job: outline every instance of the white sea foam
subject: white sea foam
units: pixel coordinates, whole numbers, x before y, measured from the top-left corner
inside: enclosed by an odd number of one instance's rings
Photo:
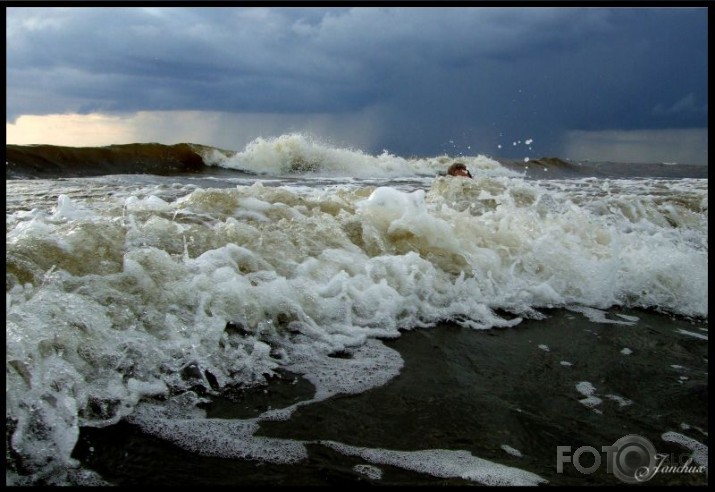
[[[516,468],[510,467],[479,458],[466,451],[444,450],[440,449],[413,451],[400,451],[357,447],[330,441],[321,441],[321,443],[337,451],[347,455],[358,456],[374,464],[390,465],[438,477],[449,478],[461,478],[490,486],[534,486],[548,481],[533,473]]]
[[[603,183],[591,180],[530,182],[515,176],[486,158],[466,159],[476,179],[431,178],[423,188],[396,180],[391,187],[351,178],[317,186],[310,179],[277,187],[259,182],[223,188],[113,178],[47,182],[8,182],[13,208],[6,213],[6,406],[13,448],[26,458],[26,467],[43,478],[54,465],[72,466],[71,452],[81,425],[106,425],[131,414],[141,399],[183,391],[200,382],[205,388],[261,384],[279,368],[301,372],[317,387],[316,398],[362,391],[384,383],[400,372],[402,360],[377,340],[449,319],[475,329],[514,326],[526,318],[543,318],[538,309],[567,306],[597,321],[632,326],[639,320],[628,316],[605,317],[610,306],[653,307],[680,315],[707,317],[707,186],[700,181]],[[380,175],[432,173],[445,163],[435,159],[403,159],[386,154],[375,157],[288,138],[257,143],[237,157],[236,166],[286,166],[286,155],[319,156],[323,176],[355,168]],[[290,409],[278,409],[262,418],[290,418]],[[197,368],[192,380],[186,376],[186,367]],[[707,341],[707,334],[680,332]]]
[[[585,406],[595,410],[595,407],[602,403],[602,399],[596,396],[595,395],[596,389],[593,384],[587,381],[581,381],[576,386],[577,391],[586,397],[578,401]]]
[[[501,447],[504,451],[513,456],[521,458],[523,455],[520,451],[508,445],[502,443]]]
[[[427,175],[432,176],[446,170],[452,158],[445,156],[433,158],[403,158],[384,151],[378,155],[370,155],[356,149],[340,148],[301,134],[290,134],[272,138],[258,138],[249,143],[244,150],[229,157],[213,156],[207,163],[215,166],[277,176],[292,174],[318,174],[322,176],[333,176],[366,178],[385,177],[398,177]],[[498,162],[485,156],[480,155],[460,158],[473,173],[479,172],[491,175],[518,176],[518,174],[501,166]]]
[[[378,480],[382,478],[382,470],[376,467],[369,465],[362,464],[358,464],[353,467],[354,472],[364,475],[373,480]]]
[[[665,441],[673,442],[682,446],[687,449],[691,450],[693,454],[692,455],[693,461],[704,468],[707,474],[708,464],[708,446],[694,439],[680,433],[670,431],[662,434],[661,438]]]
[[[701,334],[693,332],[687,330],[679,329],[677,332],[688,336],[708,341],[708,336],[706,335]]]
[[[307,458],[307,450],[301,442],[285,439],[253,436],[258,427],[255,422],[241,420],[211,419],[185,420],[164,419],[146,420],[133,419],[132,421],[141,425],[142,429],[149,434],[165,439],[189,451],[206,456],[248,459],[283,464],[300,462]]]
[[[605,311],[583,306],[567,306],[567,309],[574,312],[578,312],[582,314],[592,321],[598,323],[613,324],[634,325],[638,318],[634,317],[626,321],[623,321],[607,318],[607,314]]]
[[[70,220],[91,217],[95,214],[91,211],[86,209],[75,202],[68,196],[64,194],[60,194],[58,197],[58,202],[54,212],[49,219],[56,221],[60,219]]]

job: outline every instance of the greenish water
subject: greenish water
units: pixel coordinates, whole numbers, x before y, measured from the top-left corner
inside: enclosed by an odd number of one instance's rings
[[[401,451],[464,450],[476,457],[534,473],[554,485],[619,485],[624,483],[606,469],[606,454],[595,473],[582,474],[569,462],[557,473],[557,446],[571,446],[571,456],[581,445],[600,449],[631,433],[647,438],[657,451],[679,459],[692,454],[691,450],[662,436],[673,431],[707,446],[708,418],[708,356],[707,325],[646,311],[611,311],[608,317],[614,320],[640,318],[634,325],[595,323],[577,313],[561,310],[549,312],[546,320],[526,321],[513,328],[476,331],[445,323],[433,328],[404,332],[400,338],[384,342],[399,352],[405,361],[402,373],[387,384],[359,395],[341,396],[299,407],[288,421],[262,421],[257,435],[305,442],[309,458],[296,464],[282,465],[253,461],[200,456],[143,433],[127,422],[103,429],[83,429],[73,456],[114,485],[334,485],[364,483],[387,485],[455,485],[476,484],[455,476],[440,477],[392,465],[369,463],[366,459],[337,452],[320,442],[333,441],[363,448]],[[252,418],[270,407],[279,408],[312,397],[312,385],[289,374],[265,388],[216,400],[207,408],[207,418]],[[656,473],[648,485],[707,485],[705,473]],[[597,403],[588,407],[583,383],[589,383]],[[356,471],[366,465],[383,472],[380,478]],[[594,464],[593,457],[584,452],[579,463],[586,468]]]

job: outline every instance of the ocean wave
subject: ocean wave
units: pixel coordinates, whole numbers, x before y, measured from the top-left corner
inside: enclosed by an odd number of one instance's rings
[[[444,174],[449,165],[457,161],[465,163],[473,175],[524,177],[528,179],[552,179],[582,177],[618,178],[626,177],[707,178],[707,166],[679,165],[652,163],[575,162],[557,157],[543,157],[523,161],[480,155],[409,157],[397,156],[385,150],[374,156],[358,149],[343,148],[300,134],[289,134],[276,137],[254,139],[241,151],[230,150],[190,143],[167,145],[155,143],[138,143],[100,147],[66,147],[50,145],[6,145],[6,179],[58,178],[120,174],[150,174],[159,175],[208,174],[231,171],[252,176],[301,176],[308,175],[328,177],[385,178],[431,176]]]
[[[378,155],[371,155],[358,150],[346,148],[338,148],[301,134],[290,134],[272,138],[258,138],[248,144],[244,150],[226,158],[212,161],[214,166],[252,172],[262,175],[284,176],[294,174],[365,178],[378,177],[434,176],[445,171],[455,161],[465,162],[474,172],[492,175],[518,176],[519,174],[503,166],[498,162],[485,156],[467,156],[451,157],[446,155],[426,158],[412,157],[408,158],[397,156],[385,151]]]
[[[432,177],[409,189],[349,179],[318,186],[270,186],[258,178],[247,184],[224,183],[224,187],[197,187],[192,179],[139,180],[135,176],[8,182],[8,200],[13,204],[6,214],[6,346],[8,463],[19,482],[60,483],[77,464],[71,456],[81,427],[109,425],[134,414],[139,404],[192,393],[208,395],[234,387],[255,388],[286,369],[302,375],[316,387],[316,398],[363,391],[398,374],[402,359],[381,345],[381,339],[399,337],[402,332],[448,320],[476,330],[512,327],[527,319],[542,319],[547,308],[606,309],[615,306],[656,310],[684,317],[708,319],[708,193],[706,180],[602,180],[590,178],[542,181],[512,175],[485,158],[482,172],[472,160],[474,179]],[[388,160],[347,151],[322,159],[319,174],[338,159],[371,161],[378,167]],[[192,450],[195,443],[182,437],[183,429],[143,422],[163,437],[168,433]],[[280,162],[276,140],[243,151],[254,158],[265,152]],[[444,161],[398,160],[402,165],[434,172]],[[235,156],[213,154],[213,160],[234,162]],[[246,435],[261,453],[267,448]],[[307,142],[292,140],[299,148]]]

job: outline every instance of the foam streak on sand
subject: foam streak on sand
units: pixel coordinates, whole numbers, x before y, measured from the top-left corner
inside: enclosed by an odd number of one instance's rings
[[[323,442],[323,444],[345,454],[358,456],[372,463],[390,465],[425,473],[441,478],[457,477],[491,486],[532,486],[547,482],[546,480],[530,472],[502,465],[478,458],[465,451],[439,450],[409,451],[398,451],[362,448],[333,442]]]

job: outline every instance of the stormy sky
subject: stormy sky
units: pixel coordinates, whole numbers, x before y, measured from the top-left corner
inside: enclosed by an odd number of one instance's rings
[[[16,7],[6,8],[7,59],[6,130],[8,143],[89,146],[151,141],[169,144],[187,141],[239,151],[254,138],[300,132],[330,144],[375,154],[386,151],[402,156],[479,154],[514,158],[552,156],[574,159],[707,164],[708,8],[458,7],[358,7],[354,8],[262,7],[80,7],[72,8]]]

